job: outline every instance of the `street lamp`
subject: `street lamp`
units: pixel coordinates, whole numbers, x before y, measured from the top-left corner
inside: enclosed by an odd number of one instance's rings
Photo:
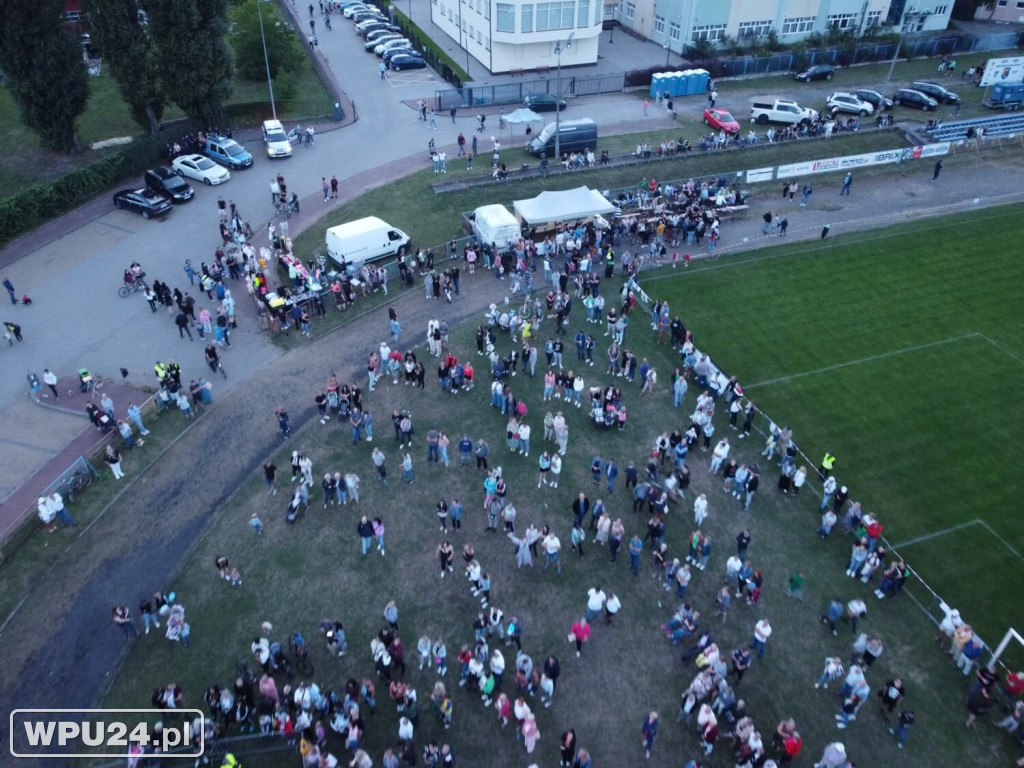
[[[609,43],[614,43],[614,31],[615,27],[614,25],[616,18],[617,6],[612,6],[612,15],[611,22],[612,24]]]
[[[272,111],[273,119],[277,120],[275,103],[272,86],[272,82],[269,65],[269,61],[263,23],[261,5],[262,3],[258,0],[257,3],[262,44],[265,62],[270,100]]]
[[[574,32],[569,34],[568,38],[564,41],[557,41],[554,51],[557,58],[557,89],[555,101],[556,121],[556,131],[555,142],[556,162],[560,162],[560,109],[561,87],[561,72],[560,67],[562,51],[571,47],[571,43],[574,36]]]
[[[897,47],[895,52],[885,81],[887,84],[890,82],[898,57],[902,44],[903,36],[914,17],[927,15],[924,13],[919,13],[914,7],[913,9],[904,11],[900,24],[900,32]]]
[[[670,47],[667,41],[664,46],[666,53],[666,68],[668,68],[670,59]]]

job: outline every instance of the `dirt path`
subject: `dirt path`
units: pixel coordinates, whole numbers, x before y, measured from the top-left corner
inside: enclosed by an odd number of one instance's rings
[[[311,396],[333,369],[341,377],[362,381],[364,355],[386,337],[386,314],[378,311],[355,317],[341,330],[279,359],[250,384],[219,399],[202,419],[190,425],[172,447],[143,473],[135,472],[114,503],[115,508],[81,538],[78,546],[41,578],[0,639],[5,664],[0,669],[0,700],[21,707],[94,707],[127,648],[108,618],[111,604],[121,601],[136,609],[139,594],[167,585],[221,505],[243,482],[257,482],[260,464],[282,444],[272,412],[277,405],[286,404],[294,418],[295,444],[301,445],[303,425],[312,419]],[[831,222],[834,233],[865,229],[921,216],[1009,201],[1017,191],[1021,154],[991,151],[972,156],[970,163],[950,157],[939,183],[930,184],[931,165],[909,165],[906,179],[897,170],[856,183],[852,198],[837,198],[838,178],[818,177],[814,207],[792,215],[790,239],[815,239],[823,221]],[[482,272],[464,282],[463,294],[450,307],[424,301],[420,285],[394,302],[409,340],[419,340],[429,317],[443,317],[452,324],[479,317],[491,301],[501,301],[507,285]],[[747,220],[726,224],[724,245],[748,249],[764,244],[757,215]]]

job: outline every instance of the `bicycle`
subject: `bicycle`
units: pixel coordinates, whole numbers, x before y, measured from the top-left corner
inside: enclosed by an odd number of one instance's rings
[[[278,217],[283,217],[289,220],[294,208],[287,202],[283,203],[279,202],[275,206],[275,210]]]
[[[126,298],[133,293],[147,290],[145,285],[141,280],[137,279],[129,283],[123,283],[119,288],[117,292],[120,297]]]
[[[74,503],[76,494],[90,485],[93,479],[91,472],[83,470],[75,473],[64,481],[60,488],[61,495],[70,504]]]

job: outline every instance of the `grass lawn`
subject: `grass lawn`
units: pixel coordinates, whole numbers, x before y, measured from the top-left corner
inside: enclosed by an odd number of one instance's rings
[[[1024,524],[1012,512],[1017,492],[1016,483],[992,482],[1002,466],[1017,466],[1024,458],[1024,444],[1016,430],[1024,411],[1016,397],[997,407],[977,395],[995,381],[1009,393],[1024,388],[1024,350],[1015,318],[1016,293],[1008,276],[1019,273],[1011,245],[1022,233],[1011,208],[1000,208],[902,227],[894,234],[874,232],[823,246],[816,243],[734,257],[674,279],[652,281],[648,289],[683,307],[698,336],[728,371],[738,376],[760,408],[791,425],[802,449],[815,463],[826,448],[840,456],[837,474],[868,509],[880,510],[890,543],[911,542],[899,550],[940,595],[958,606],[991,645],[998,643],[1012,619],[1003,600],[1024,588],[1020,553],[1024,548]],[[992,572],[999,572],[1007,591],[984,588]],[[985,522],[932,539],[927,537],[975,519]],[[983,256],[974,255],[980,238],[987,242]],[[978,440],[998,447],[993,451],[980,447]],[[928,607],[941,617],[936,603]]]
[[[651,765],[678,765],[700,753],[693,731],[673,722],[681,693],[694,674],[658,629],[677,601],[651,580],[650,544],[645,546],[640,577],[632,577],[624,554],[615,565],[588,539],[582,561],[569,550],[570,504],[580,490],[603,500],[629,534],[645,532],[648,514],[633,514],[622,476],[614,493],[591,485],[588,468],[593,455],[642,465],[657,434],[684,425],[696,393],[692,385],[682,408],[673,412],[667,383],[677,355],[651,338],[643,315],[634,316],[625,343],[661,373],[656,394],[640,397],[638,386],[616,378],[631,416],[626,432],[598,432],[574,406],[541,402],[541,381],[519,374],[509,386],[528,406],[533,435],[530,458],[509,453],[503,441],[506,419],[489,406],[487,366],[475,354],[472,321],[452,330],[452,350],[477,365],[477,389],[456,395],[440,394],[426,350],[427,390],[382,382],[363,398],[376,423],[374,442],[353,445],[344,425],[313,421],[272,457],[281,471],[282,494],[268,497],[260,473],[223,505],[173,585],[194,629],[189,649],[149,635],[134,645],[103,706],[146,706],[152,689],[173,680],[184,687],[186,706],[199,706],[210,683],[229,684],[262,620],[273,621],[276,640],[298,629],[308,638],[321,688],[342,692],[346,679],[373,676],[368,641],[382,626],[381,611],[389,598],[398,601],[409,679],[420,692],[419,750],[429,738],[450,742],[460,761],[482,766],[554,763],[559,733],[572,726],[598,765],[633,765],[643,761],[637,738],[645,712],[655,708],[663,718]],[[859,244],[835,239],[825,255],[812,249],[771,250],[644,282],[649,293],[670,298],[702,346],[743,379],[759,406],[791,421],[800,447],[816,456],[826,444],[839,455],[838,473],[868,509],[879,510],[894,541],[936,530],[952,521],[981,517],[1020,549],[1020,524],[988,509],[1008,509],[1012,484],[959,478],[976,433],[995,435],[1001,450],[985,457],[1013,467],[1021,448],[1007,426],[1019,423],[1020,361],[969,340],[931,348],[911,385],[907,368],[919,359],[912,351],[822,374],[794,379],[809,392],[780,392],[790,382],[761,382],[969,333],[982,333],[1021,358],[1006,311],[1012,288],[1007,242],[1020,233],[1008,210],[926,225],[949,253],[928,254],[923,226],[902,227]],[[687,598],[703,614],[723,651],[747,643],[756,618],[767,615],[774,627],[765,661],[757,662],[738,689],[766,740],[780,718],[794,716],[805,743],[805,763],[840,735],[857,765],[929,766],[948,763],[1001,765],[1010,763],[1009,741],[986,726],[971,732],[962,727],[967,685],[932,642],[934,628],[906,595],[884,602],[842,574],[850,541],[838,532],[825,544],[814,533],[818,504],[810,491],[794,499],[775,491],[775,469],[756,457],[761,440],[734,441],[733,457],[761,463],[764,482],[748,513],[708,473],[708,452],[690,453],[691,489],[667,517],[669,556],[684,556],[694,495],[707,493],[711,513],[703,528],[716,542],[707,572],[695,572]],[[524,621],[524,650],[539,663],[548,653],[559,655],[563,670],[553,708],[536,707],[542,738],[532,760],[473,695],[454,690],[454,728],[445,732],[430,711],[434,671],[415,669],[415,643],[420,634],[445,638],[451,656],[473,637],[471,624],[478,608],[458,570],[439,580],[434,549],[442,538],[433,510],[439,497],[462,500],[467,511],[455,547],[469,540],[492,579],[492,603]],[[886,651],[867,675],[873,691],[892,675],[902,676],[919,724],[900,754],[871,701],[847,734],[838,734],[832,716],[840,707],[832,692],[813,690],[825,654],[847,656],[853,638],[847,626],[833,639],[817,620],[831,596],[864,596],[870,609],[864,628],[884,639]],[[908,547],[913,563],[983,628],[1013,613],[1014,563],[984,544],[972,527],[925,567],[930,542]],[[539,568],[516,571],[509,541],[484,529],[481,471],[459,467],[454,445],[462,431],[490,442],[492,465],[502,465],[520,531],[529,523],[551,525],[563,542],[564,576]],[[310,508],[294,526],[284,523],[292,448],[310,455],[314,473],[355,471],[362,479],[359,505],[323,509],[318,485]],[[737,531],[747,525],[754,535],[750,556],[766,578],[761,604],[734,603],[726,624],[712,618],[715,594]],[[599,625],[579,661],[565,641],[569,626],[584,610],[587,588],[597,584],[620,595],[624,608],[614,626]],[[536,457],[544,448],[541,419],[547,409],[564,411],[571,433],[559,489],[537,488]],[[367,717],[365,745],[375,760],[396,740],[398,714],[379,684],[377,714]],[[415,422],[414,484],[403,484],[389,413],[408,407]],[[360,558],[355,528],[359,514],[382,517],[387,525],[387,555]],[[342,660],[328,653],[314,627],[325,616],[345,622],[350,652]],[[426,463],[425,434],[434,425],[452,436],[451,468]],[[606,344],[601,326],[586,326],[577,306],[569,326],[566,366],[577,366],[571,336],[580,327],[596,333],[599,360]],[[243,571],[243,586],[234,589],[218,579],[211,563],[222,553]],[[988,265],[962,266],[979,231],[993,232]],[[805,603],[787,600],[784,587],[794,568],[808,574]],[[374,444],[386,452],[390,484],[378,484],[369,457]],[[964,572],[953,584],[932,573],[952,553]],[[1000,589],[968,565],[983,557],[1005,577]],[[970,395],[996,377],[1000,393],[976,405]],[[612,381],[600,365],[582,367],[588,386]],[[733,765],[727,740],[702,765]],[[489,289],[499,302],[504,284],[477,278],[467,290]],[[947,512],[953,488],[976,509]],[[257,538],[246,525],[252,512],[260,513],[266,530]],[[281,758],[250,755],[247,766],[282,765]],[[363,379],[357,354],[338,373]],[[715,420],[719,433],[734,438],[721,407]],[[535,337],[542,343],[554,329],[545,321]],[[445,682],[453,691],[458,667],[452,662]],[[344,749],[332,732],[328,747],[341,757]],[[219,407],[246,407],[229,395]]]
[[[661,179],[683,179],[714,174],[727,174],[757,166],[780,164],[832,154],[856,154],[906,144],[901,132],[894,131],[868,131],[834,138],[827,147],[823,142],[796,142],[748,151],[702,154],[698,152],[688,159],[658,160],[636,166],[616,167],[469,189],[435,195],[429,186],[439,178],[428,167],[403,179],[402,183],[368,191],[362,196],[330,213],[295,239],[295,252],[306,260],[316,251],[324,252],[325,230],[340,223],[371,215],[378,216],[409,233],[416,247],[425,246],[443,252],[443,246],[452,236],[464,236],[458,225],[462,212],[473,209],[487,201],[511,204],[511,200],[532,197],[544,190],[570,189],[583,184],[599,189],[632,186],[652,174]],[[620,152],[642,140],[654,142],[678,133],[654,132],[609,137],[607,145]],[[313,325],[314,336],[325,334],[354,314],[331,312],[327,322]],[[297,335],[275,336],[276,343],[288,346],[304,343]],[[383,296],[373,296],[357,305],[359,312],[383,302]],[[700,134],[696,122],[681,134],[692,139]],[[453,173],[464,172],[461,159],[451,163]],[[524,150],[505,150],[505,155],[521,152],[524,160],[528,157]],[[402,289],[401,282],[394,281],[391,292]]]

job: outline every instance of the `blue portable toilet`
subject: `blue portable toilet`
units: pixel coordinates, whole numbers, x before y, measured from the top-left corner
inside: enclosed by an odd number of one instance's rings
[[[709,72],[703,69],[691,70],[691,76],[688,82],[688,95],[701,95],[706,92],[708,83],[710,78]]]
[[[666,79],[666,73],[654,73],[652,76],[649,94],[650,98],[655,99],[660,91],[663,93],[668,86]]]
[[[689,87],[689,82],[691,75],[691,70],[686,70],[682,71],[678,71],[674,73],[674,96],[683,96],[687,95]]]

